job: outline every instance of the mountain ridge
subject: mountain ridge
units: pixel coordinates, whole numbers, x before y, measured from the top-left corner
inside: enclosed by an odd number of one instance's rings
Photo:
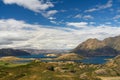
[[[3,56],[21,56],[32,55],[30,53],[17,49],[7,48],[3,48],[5,49],[0,49],[0,57]]]
[[[120,52],[120,36],[115,36],[117,37],[112,37],[106,38],[103,40],[99,40],[95,38],[93,40],[92,38],[88,39],[80,44],[74,49],[71,51],[85,56],[115,56],[119,54]]]

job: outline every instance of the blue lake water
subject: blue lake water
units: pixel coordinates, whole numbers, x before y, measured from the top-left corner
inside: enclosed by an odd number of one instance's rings
[[[103,64],[107,62],[109,60],[107,59],[114,58],[114,56],[100,56],[98,57],[89,57],[85,59],[81,60],[81,62],[88,64]]]
[[[17,57],[24,58],[56,58],[54,57],[50,57],[43,55],[45,54],[40,54],[38,55],[33,55],[23,56],[19,56]]]
[[[87,64],[103,64],[107,62],[107,59],[114,58],[114,56],[99,56],[95,57],[89,57],[82,60],[72,60],[75,62],[79,62],[77,63],[81,62]],[[35,59],[44,58],[56,58],[54,57],[48,57],[42,54],[40,55],[34,55],[24,56],[20,56],[20,58],[37,58]],[[60,62],[57,60],[58,61],[52,60],[43,60],[43,62],[52,62],[50,61],[55,62]],[[24,61],[18,61],[21,62],[30,62],[32,60],[26,60]],[[61,61],[61,60],[60,59],[60,61]]]

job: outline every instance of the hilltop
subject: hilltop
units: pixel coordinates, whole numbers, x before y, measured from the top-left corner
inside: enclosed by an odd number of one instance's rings
[[[73,53],[66,53],[68,54],[63,54],[54,60],[79,60],[83,59],[83,57],[77,54]]]
[[[110,37],[103,40],[93,39],[89,39],[84,42],[80,44],[74,49],[71,51],[85,56],[115,56],[119,54],[120,52],[120,36],[115,36],[117,37]]]

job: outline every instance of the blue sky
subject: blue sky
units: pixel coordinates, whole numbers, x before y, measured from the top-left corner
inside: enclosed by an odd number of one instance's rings
[[[20,48],[24,48],[51,49],[57,49],[55,48],[62,49],[60,48],[70,49],[75,47],[80,43],[89,38],[97,38],[101,40],[107,37],[119,35],[120,27],[120,0],[76,0],[78,1],[72,0],[0,0],[0,34],[1,32],[0,39],[1,37],[0,42],[1,48],[7,47]]]

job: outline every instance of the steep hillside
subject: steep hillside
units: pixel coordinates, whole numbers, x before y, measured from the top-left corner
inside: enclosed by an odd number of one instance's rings
[[[104,39],[103,42],[107,45],[119,51],[120,51],[120,36],[115,36],[117,37],[112,37]]]
[[[120,55],[114,58],[109,60],[106,64],[102,66],[102,68],[95,71],[96,74],[100,76],[120,76]]]
[[[120,36],[116,36],[118,37],[113,37],[107,38],[102,41],[101,41],[97,39],[89,39],[84,42],[80,44],[74,49],[73,50],[72,52],[78,53],[85,56],[115,56],[119,54],[120,52]]]
[[[107,45],[105,44],[101,41],[97,39],[89,39],[87,40],[81,44],[76,47],[76,49],[89,50],[94,50],[98,48],[101,48]]]

